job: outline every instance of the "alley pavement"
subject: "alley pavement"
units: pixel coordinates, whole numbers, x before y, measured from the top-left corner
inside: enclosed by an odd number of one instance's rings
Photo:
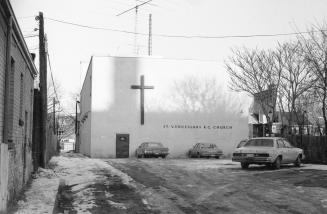
[[[41,169],[34,176],[29,186],[18,202],[10,209],[10,213],[115,213],[151,213],[184,213],[188,214],[213,213],[253,213],[304,214],[327,213],[327,165],[311,165],[307,164],[299,168],[288,165],[284,166],[279,171],[260,166],[254,166],[247,170],[242,170],[238,163],[234,163],[229,160],[203,159],[137,159],[133,158],[127,159],[92,159],[75,153],[66,153],[51,159],[49,169]]]

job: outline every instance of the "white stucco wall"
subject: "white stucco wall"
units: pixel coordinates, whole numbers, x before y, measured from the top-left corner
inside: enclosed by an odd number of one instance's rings
[[[227,86],[228,77],[224,70],[213,62],[185,61],[154,58],[119,57],[93,57],[92,92],[92,98],[91,157],[115,157],[116,147],[116,134],[130,134],[130,155],[134,155],[135,150],[139,144],[145,141],[160,141],[170,149],[171,156],[182,156],[197,142],[209,142],[216,143],[227,154],[231,153],[237,143],[248,136],[247,115],[250,99],[244,95],[231,92]],[[204,109],[200,109],[195,113],[180,102],[177,95],[181,95],[180,83],[187,83],[188,80],[202,83],[214,80],[215,85],[208,88],[208,94],[212,93],[211,87],[216,89],[215,94],[219,104],[214,104]],[[151,85],[156,88],[145,90],[145,124],[140,126],[140,90],[131,89],[131,85],[140,85],[140,75],[145,75],[145,85]],[[211,111],[205,112],[210,107]],[[197,88],[194,93],[201,89]]]
[[[92,98],[92,70],[93,62],[91,58],[91,60],[84,81],[80,96],[80,119],[79,117],[80,125],[80,152],[86,155],[91,156],[91,122],[92,114],[91,110]]]

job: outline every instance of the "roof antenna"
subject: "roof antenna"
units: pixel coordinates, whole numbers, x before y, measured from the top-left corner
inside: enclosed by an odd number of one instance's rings
[[[123,15],[124,14],[130,11],[135,9],[135,19],[134,36],[134,52],[137,56],[139,51],[138,38],[138,31],[137,27],[138,23],[138,9],[141,5],[142,6],[146,4],[148,4],[153,0],[150,0],[146,1],[133,7],[122,12],[116,15],[117,16]],[[137,1],[139,0],[135,0]]]

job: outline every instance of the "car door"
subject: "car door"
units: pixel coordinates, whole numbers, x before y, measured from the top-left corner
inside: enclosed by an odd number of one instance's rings
[[[282,162],[284,163],[288,163],[290,158],[288,152],[289,154],[288,149],[284,143],[285,142],[281,139],[278,139],[277,142],[278,152],[281,156],[282,154]]]
[[[288,149],[289,162],[294,162],[296,159],[298,154],[297,153],[293,146],[286,140],[283,140],[283,141],[285,145]]]

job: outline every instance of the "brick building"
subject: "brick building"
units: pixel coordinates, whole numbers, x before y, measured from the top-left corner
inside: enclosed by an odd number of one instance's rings
[[[12,8],[8,0],[1,0],[0,3],[0,212],[5,210],[8,203],[14,199],[19,193],[27,182],[33,169],[32,160],[32,138],[33,116],[33,86],[35,76],[37,71],[22,34]]]

